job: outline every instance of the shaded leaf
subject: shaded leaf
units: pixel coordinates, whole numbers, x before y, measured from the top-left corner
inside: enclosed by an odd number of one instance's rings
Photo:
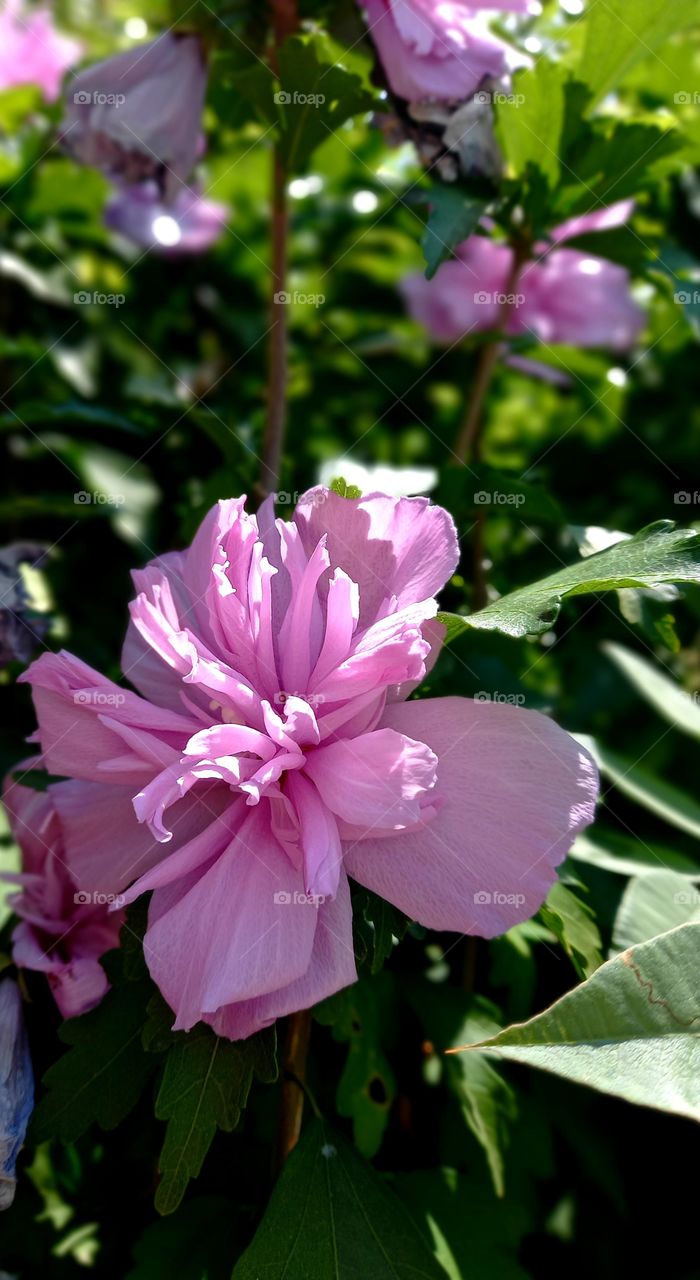
[[[471,195],[455,186],[436,185],[431,191],[428,217],[422,243],[426,264],[426,277],[431,280],[440,265],[451,257],[456,246],[469,237],[476,228],[488,205],[488,199]]]
[[[601,937],[592,910],[574,892],[558,880],[552,887],[545,903],[540,910],[540,918],[560,942],[574,965],[580,977],[589,977],[603,961]]]
[[[642,877],[632,879],[627,886],[620,903],[614,923],[612,950],[616,952],[638,943],[647,941],[681,924],[700,919],[700,891],[689,884],[686,878],[671,871],[654,871]]]

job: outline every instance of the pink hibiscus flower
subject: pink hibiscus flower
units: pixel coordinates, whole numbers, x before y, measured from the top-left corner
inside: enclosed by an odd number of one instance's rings
[[[470,97],[487,76],[499,79],[523,61],[517,53],[489,31],[487,10],[503,10],[524,14],[533,11],[529,0],[492,0],[486,5],[461,3],[457,0],[362,0],[369,24],[369,29],[393,92],[409,101],[460,101]]]
[[[0,6],[0,90],[27,84],[37,84],[47,102],[55,100],[58,96],[64,74],[80,57],[82,49],[78,42],[60,34],[56,29],[49,9],[36,9],[27,7],[19,0],[5,0]]]
[[[622,225],[631,217],[633,202],[625,201],[563,223],[552,231],[548,242],[534,245],[539,260],[527,263],[519,276],[515,293],[517,301],[509,316],[507,330],[510,335],[529,334],[543,342],[588,347],[600,346],[623,352],[633,346],[645,325],[645,314],[630,295],[630,272],[617,264],[581,251],[559,246],[577,236]],[[410,275],[400,286],[411,314],[438,342],[453,343],[469,334],[486,331],[497,325],[503,300],[509,293],[514,251],[507,245],[476,233],[456,248],[456,257],[443,263],[430,281],[421,274]]]
[[[20,890],[8,900],[20,921],[13,933],[13,959],[18,968],[45,972],[59,1010],[65,1018],[77,1016],[96,1006],[108,988],[107,976],[99,961],[107,951],[117,946],[123,911],[110,912],[108,902],[95,902],[91,894],[81,893],[67,865],[61,821],[53,801],[52,788],[40,793],[20,781],[7,781],[3,797],[13,835],[22,852],[22,872],[6,877],[19,883]],[[24,762],[23,769],[40,768],[41,760]],[[74,788],[76,784],[68,783],[63,787]]]
[[[309,1006],[356,979],[348,874],[430,928],[493,936],[532,914],[543,900],[576,833],[592,819],[597,785],[593,762],[571,737],[539,713],[457,697],[406,702],[441,647],[434,597],[458,564],[458,541],[451,517],[422,498],[393,499],[377,493],[351,501],[319,487],[302,496],[291,521],[275,520],[271,499],[254,516],[246,513],[244,498],[220,502],[205,518],[189,550],[160,557],[134,575],[137,590],[122,666],[139,695],[113,684],[69,654],[43,655],[23,677],[31,682],[47,768],[78,780],[51,789],[64,829],[69,864],[82,890],[125,894],[126,902],[153,890],[144,945],[149,970],[185,1030],[202,1019],[229,1038],[243,1038],[287,1013]]]

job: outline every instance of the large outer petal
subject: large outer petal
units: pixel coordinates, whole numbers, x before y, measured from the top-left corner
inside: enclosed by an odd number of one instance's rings
[[[293,868],[273,834],[270,823],[269,806],[263,803],[252,811],[228,847],[206,870],[154,892],[149,913],[149,926],[144,941],[145,955],[152,976],[176,1015],[175,1029],[186,1029],[224,1005],[265,995],[302,976],[309,966],[317,923],[318,907],[306,899],[301,869]]]
[[[386,709],[382,723],[428,744],[439,757],[437,791],[444,801],[441,809],[424,827],[385,839],[361,840],[345,846],[345,865],[349,874],[426,926],[490,937],[529,917],[540,906],[556,877],[554,868],[563,859],[577,832],[593,820],[597,783],[596,769],[588,753],[555,723],[539,713],[510,706],[452,697],[395,705]]]
[[[434,597],[453,573],[459,560],[459,545],[453,521],[448,513],[425,498],[392,498],[379,494],[371,494],[358,499],[347,499],[319,486],[302,496],[295,511],[294,519],[301,532],[305,549],[309,556],[325,533],[332,568],[340,567],[359,586],[360,630],[370,625],[379,615],[380,607],[388,598],[395,597],[399,609]]]
[[[306,1009],[356,981],[357,977],[353,947],[351,902],[347,878],[341,874],[336,897],[319,908],[317,926],[310,963],[303,975],[289,984],[258,998],[224,1006],[205,1020],[213,1026],[217,1033],[233,1040],[244,1039],[270,1024],[277,1018],[301,1009]]]

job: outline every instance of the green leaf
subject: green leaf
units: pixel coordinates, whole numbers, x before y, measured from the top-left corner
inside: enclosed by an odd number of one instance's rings
[[[116,1128],[137,1103],[147,1083],[159,1064],[158,1059],[143,1052],[141,1038],[145,1006],[151,986],[144,982],[128,982],[110,990],[96,1009],[82,1016],[65,1022],[59,1032],[61,1039],[71,1047],[48,1071],[43,1080],[49,1090],[33,1114],[31,1135],[34,1142],[39,1143],[55,1136],[66,1142],[76,1141],[94,1121],[107,1131]]]
[[[564,121],[566,73],[563,65],[541,58],[533,68],[520,71],[514,77],[512,93],[497,95],[495,104],[497,137],[513,175],[522,179],[531,167],[539,170],[552,189],[556,187],[560,171],[559,149]]]
[[[382,1046],[393,1031],[394,988],[387,974],[374,982],[362,979],[337,995],[338,1005],[326,1011],[334,1014],[333,1039],[348,1045],[348,1054],[335,1096],[338,1114],[352,1119],[355,1144],[365,1157],[371,1158],[380,1148],[396,1092],[395,1077]]]
[[[644,699],[649,702],[659,714],[676,728],[692,737],[700,738],[700,699],[689,695],[655,665],[634,651],[616,643],[605,643],[603,647],[604,652]]]
[[[614,923],[612,947],[615,952],[623,950],[632,945],[645,942],[682,924],[700,919],[700,892],[687,882],[686,878],[672,871],[655,871],[630,881],[621,900]]]
[[[589,977],[603,962],[601,937],[591,909],[561,881],[557,881],[549,892],[546,902],[540,910],[540,918],[561,943],[576,969],[580,977]]]
[[[457,187],[436,185],[430,192],[429,212],[422,243],[426,264],[426,278],[431,279],[441,264],[453,256],[453,249],[471,235],[477,226],[489,203],[488,199],[473,196]]]
[[[658,844],[639,841],[616,832],[602,831],[597,824],[594,836],[587,833],[578,836],[569,854],[572,858],[623,876],[638,876],[661,870],[673,870],[686,881],[700,879],[700,867],[688,856]]]
[[[468,617],[444,613],[437,616],[447,627],[447,641],[469,629],[496,630],[515,637],[541,633],[551,628],[558,617],[563,599],[571,596],[627,587],[657,585],[664,582],[700,581],[700,538],[696,530],[677,529],[671,521],[659,521],[647,527],[631,538],[620,541],[607,549],[586,557],[539,582],[512,592]]]
[[[340,496],[349,499],[359,499],[362,495],[361,491],[356,485],[348,484],[343,477],[337,477],[332,480],[329,487],[332,492],[336,493]]]
[[[147,1227],[134,1246],[133,1253],[135,1266],[128,1272],[126,1280],[171,1280],[174,1275],[179,1280],[229,1280],[231,1259],[240,1247],[237,1227],[230,1200],[213,1196],[189,1199],[174,1218],[158,1219]]]
[[[312,1121],[288,1159],[253,1242],[234,1268],[232,1280],[346,1280],[355,1276],[364,1280],[445,1280],[445,1274],[432,1255],[428,1245],[399,1199],[344,1138],[319,1119]]]
[[[649,57],[662,42],[693,19],[692,11],[685,0],[636,0],[632,10],[627,0],[601,0],[591,6],[587,13],[585,38],[577,74],[593,92],[592,106],[613,89],[640,59]]]
[[[313,151],[351,116],[371,109],[376,105],[374,97],[366,91],[359,76],[344,69],[341,65],[320,63],[313,40],[294,37],[285,42],[279,54],[279,77],[281,88],[275,94],[276,117],[280,126],[282,150],[287,171],[303,171],[307,166]]]
[[[358,964],[367,966],[371,974],[378,974],[391,954],[396,940],[400,940],[405,934],[409,924],[407,917],[391,904],[364,887],[358,886],[353,890],[353,927],[355,952]]]
[[[607,961],[587,980],[530,1021],[512,1026],[487,1041],[463,1048],[467,1053],[475,1049],[541,1069],[634,1103],[700,1120],[700,985],[700,924],[685,924]]]
[[[234,1129],[246,1104],[254,1073],[264,1082],[274,1081],[277,1075],[274,1032],[262,1032],[244,1041],[232,1042],[216,1036],[205,1024],[198,1024],[191,1032],[177,1034],[175,1045],[169,1050],[155,1109],[156,1117],[168,1121],[165,1139],[159,1161],[160,1180],[155,1199],[156,1208],[161,1215],[173,1212],[180,1202],[190,1179],[198,1175],[217,1128],[229,1132]]]
[[[597,742],[583,735],[577,735],[578,739],[589,749],[602,773],[624,794],[666,821],[693,836],[700,839],[700,804],[673,785],[657,778],[642,767]]]

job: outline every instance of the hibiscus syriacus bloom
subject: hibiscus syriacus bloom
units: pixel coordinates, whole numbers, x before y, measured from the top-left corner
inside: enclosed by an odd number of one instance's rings
[[[166,32],[149,44],[139,46],[84,69],[68,85],[65,119],[61,139],[67,150],[80,162],[101,169],[109,178],[128,184],[153,179],[166,200],[172,200],[193,169],[200,145],[201,117],[207,78],[205,58],[199,37]]]
[[[99,961],[103,954],[117,945],[124,912],[111,912],[108,903],[93,901],[92,895],[81,893],[67,866],[62,827],[50,790],[39,792],[18,781],[8,781],[3,794],[3,803],[7,811],[13,836],[22,853],[22,868],[18,874],[4,877],[18,883],[19,891],[8,900],[20,921],[13,933],[12,957],[18,968],[44,972],[63,1018],[70,1018],[86,1012],[98,1003],[108,988],[107,976]],[[37,768],[41,761],[27,761],[24,770]]]
[[[164,203],[155,182],[150,181],[137,185],[115,195],[105,209],[105,222],[109,227],[143,246],[171,256],[200,253],[210,247],[221,235],[226,223],[229,211],[227,205],[203,199],[199,192],[187,186],[181,187],[170,205]]]
[[[49,9],[29,9],[19,0],[5,0],[0,9],[0,91],[26,84],[39,86],[46,101],[54,101],[58,96],[64,74],[80,57],[81,45],[76,41],[60,34],[56,29]]]
[[[575,834],[593,818],[596,772],[588,753],[549,719],[532,711],[456,697],[406,702],[440,648],[435,596],[458,564],[458,541],[451,517],[424,498],[393,499],[379,493],[351,500],[319,487],[301,497],[291,521],[275,520],[271,499],[253,517],[242,498],[220,502],[205,518],[189,550],[160,557],[134,575],[136,588],[122,668],[141,696],[116,686],[70,654],[42,655],[23,678],[31,682],[46,768],[79,780],[50,787],[64,830],[68,862],[82,890],[124,894],[127,902],[152,889],[144,951],[150,971],[184,1030],[203,1019],[229,1038],[244,1038],[279,1016],[313,1004],[356,979],[348,874],[430,928],[491,936],[526,918],[540,905]]]
[[[484,6],[461,3],[457,0],[362,0],[369,24],[369,30],[393,92],[408,101],[459,101],[470,97],[486,77],[500,78],[523,60],[510,47],[491,33],[487,24],[489,15],[485,10],[501,10],[524,14],[533,11],[530,0],[493,0]]]
[[[633,346],[644,326],[646,316],[630,295],[630,275],[625,268],[578,250],[558,247],[566,241],[583,234],[622,225],[632,215],[632,201],[623,201],[597,212],[572,219],[553,230],[547,243],[534,245],[538,258],[524,266],[512,291],[513,250],[507,245],[476,233],[455,249],[456,257],[442,264],[430,281],[421,274],[409,276],[400,286],[411,314],[438,342],[453,343],[471,334],[497,327],[504,298],[514,292],[516,302],[509,314],[505,332],[511,335],[530,334],[544,343],[607,348],[622,352]]]

